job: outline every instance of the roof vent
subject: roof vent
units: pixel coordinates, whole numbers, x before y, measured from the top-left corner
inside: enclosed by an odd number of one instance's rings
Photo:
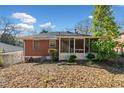
[[[74,29],[76,34],[78,34],[78,33],[77,29]]]

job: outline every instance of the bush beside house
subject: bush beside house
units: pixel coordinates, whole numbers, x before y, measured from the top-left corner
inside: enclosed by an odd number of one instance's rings
[[[89,61],[93,61],[91,60],[95,59],[95,55],[92,53],[88,53],[86,57]]]
[[[68,62],[73,63],[75,62],[77,57],[75,56],[77,55],[71,55],[68,60]]]
[[[57,49],[51,48],[47,50],[49,51],[48,52],[51,57],[51,61],[54,62],[58,60],[57,53]]]
[[[2,57],[2,52],[3,52],[1,48],[0,49],[0,67],[3,66],[4,63]]]
[[[0,67],[2,67],[4,63],[2,57],[0,53]]]

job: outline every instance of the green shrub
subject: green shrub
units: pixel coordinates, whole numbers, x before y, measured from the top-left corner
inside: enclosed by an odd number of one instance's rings
[[[123,57],[124,57],[124,53],[123,53],[118,56]]]
[[[58,57],[57,56],[57,50],[56,49],[52,49],[52,48],[48,50],[49,55],[51,56],[51,60],[52,62],[57,61]]]
[[[91,53],[88,53],[86,57],[89,61],[93,60],[95,57],[95,55]]]
[[[3,62],[4,64],[2,57],[0,53],[0,66],[3,66]]]
[[[77,55],[71,55],[68,60],[68,62],[72,63],[75,62],[77,57],[75,56]]]
[[[115,51],[114,50],[115,47],[117,46],[115,41],[111,40],[104,40],[100,39],[91,44],[91,48],[96,52],[94,53],[97,53],[96,59],[99,59],[97,60],[102,61],[110,59],[117,58],[117,52]]]
[[[0,66],[3,66],[3,61],[1,57],[0,58]]]

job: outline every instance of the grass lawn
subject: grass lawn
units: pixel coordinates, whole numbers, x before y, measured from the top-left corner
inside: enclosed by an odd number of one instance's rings
[[[91,67],[79,65],[62,65],[58,66],[57,64],[45,64],[27,63],[21,63],[23,64],[18,64],[3,68],[4,69],[0,69],[0,87],[37,87],[65,87],[71,88],[70,87],[76,88],[79,87],[85,88],[86,87],[124,87],[124,74],[116,74],[109,71],[105,69]]]

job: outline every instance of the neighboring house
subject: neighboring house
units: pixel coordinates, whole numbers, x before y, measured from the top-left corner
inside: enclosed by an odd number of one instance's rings
[[[6,65],[10,64],[8,65],[18,63],[20,62],[23,62],[24,61],[24,57],[23,48],[21,47],[19,47],[7,44],[3,43],[0,42],[0,53],[1,51],[0,56],[2,56],[2,58],[4,62],[4,64],[8,64]]]
[[[15,40],[15,45],[21,47],[23,47],[23,40],[19,38],[22,38],[20,37],[16,37]]]
[[[124,44],[124,32],[121,32],[119,38],[117,40],[119,43]],[[118,47],[115,49],[119,54],[124,53],[124,48],[120,47]]]
[[[4,52],[2,53],[14,52],[19,51],[23,51],[23,48],[21,47],[11,45],[0,42],[0,49]]]
[[[45,57],[49,58],[49,56],[48,49],[51,48],[56,48],[58,52],[58,56],[59,60],[64,60],[68,59],[70,55],[76,55],[77,57],[77,59],[84,59],[86,58],[86,54],[91,51],[90,49],[90,45],[91,41],[95,40],[91,37],[93,36],[88,35],[80,34],[69,32],[50,32],[46,33],[42,33],[38,35],[35,35],[23,37],[24,43],[24,52],[25,58],[32,58],[30,57],[35,58],[47,56]]]

